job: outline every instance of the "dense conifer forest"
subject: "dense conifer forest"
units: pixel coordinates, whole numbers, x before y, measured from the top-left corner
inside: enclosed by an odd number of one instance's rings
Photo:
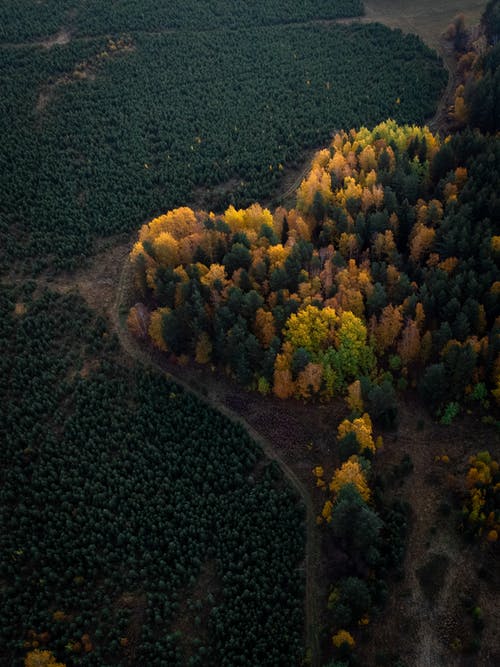
[[[71,664],[203,665],[294,664],[302,651],[304,577],[300,567],[304,544],[303,511],[276,467],[268,465],[246,432],[163,378],[115,364],[116,340],[79,298],[47,292],[36,298],[29,289],[3,292],[1,306],[2,373],[1,378],[2,420],[0,520],[3,529],[0,537],[2,594],[0,658],[3,664],[17,664],[29,649],[48,646]],[[179,612],[187,603],[192,626],[176,628]],[[209,579],[202,596],[193,597],[201,580]],[[88,376],[84,365],[95,359],[94,372]]]
[[[26,260],[26,267],[38,273],[43,267],[69,268],[92,254],[95,238],[133,230],[146,219],[166,209],[186,203],[216,188],[211,204],[222,210],[230,203],[244,205],[272,194],[282,179],[284,168],[296,166],[304,148],[322,146],[335,128],[378,122],[390,116],[401,122],[422,122],[431,115],[446,78],[436,56],[419,39],[376,25],[341,26],[320,24],[243,26],[234,29],[219,27],[211,31],[175,30],[158,33],[120,32],[75,40],[47,49],[37,46],[0,46],[2,96],[0,102],[0,126],[3,139],[0,151],[0,221],[5,237],[0,254],[3,265]]]
[[[451,17],[441,45],[447,64],[417,36],[365,21],[359,0],[259,0],[255,2],[131,0],[4,0],[0,6],[0,395],[0,664],[22,667],[125,666],[359,667],[363,665],[472,664],[483,667],[500,661],[495,594],[499,590],[498,541],[500,530],[500,163],[499,72],[500,2],[488,0],[480,26],[470,29],[461,16]],[[283,205],[283,193],[298,184],[294,203]]]

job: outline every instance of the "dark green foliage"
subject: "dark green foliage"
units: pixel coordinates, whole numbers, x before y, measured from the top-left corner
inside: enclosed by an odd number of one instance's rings
[[[0,218],[7,237],[1,253],[2,262],[25,259],[37,270],[51,257],[56,267],[73,265],[91,254],[95,237],[130,231],[160,211],[192,201],[195,189],[210,207],[225,208],[228,203],[247,204],[274,192],[280,180],[279,164],[294,166],[305,147],[317,146],[327,141],[333,128],[375,123],[390,115],[401,121],[418,122],[429,116],[446,77],[435,56],[414,36],[391,31],[380,25],[278,25],[251,28],[249,20],[230,30],[222,26],[207,31],[205,22],[194,28],[156,34],[131,32],[132,49],[110,52],[106,37],[76,41],[50,49],[1,47],[0,96]],[[87,15],[101,24],[97,34],[105,36],[133,4],[128,2],[112,12],[101,10]],[[81,80],[72,74],[76,66],[86,61],[90,77]],[[235,182],[212,195],[214,186]],[[188,3],[191,12],[202,3]],[[239,11],[246,11],[247,4],[238,4]],[[106,49],[110,57],[98,57]],[[230,15],[238,14],[232,4]],[[402,104],[393,102],[399,94]],[[294,3],[298,13],[303,5]]]
[[[485,26],[486,34],[490,43],[495,44],[500,40],[500,4],[499,0],[489,0],[483,13],[482,22]]]
[[[360,446],[355,434],[351,431],[352,432],[347,433],[343,438],[339,439],[337,445],[340,462],[346,461],[353,455],[358,455]]]
[[[340,540],[350,557],[370,565],[376,564],[379,559],[380,533],[382,526],[382,521],[377,515],[365,502],[354,485],[348,484],[341,488],[332,511],[332,517],[331,528],[335,536]]]
[[[425,371],[419,386],[420,392],[423,399],[435,412],[439,411],[443,403],[452,399],[459,400],[463,398],[466,388],[472,381],[472,376],[475,368],[477,356],[471,345],[461,346],[453,343],[448,346],[441,363],[430,365]]]
[[[78,35],[101,35],[104,25],[109,33],[136,31],[156,32],[160,28],[164,30],[181,29],[202,29],[239,28],[243,25],[257,26],[356,16],[363,13],[362,0],[303,0],[299,3],[294,0],[255,0],[251,3],[232,3],[227,0],[211,0],[210,4],[197,0],[185,0],[181,2],[165,2],[161,0],[121,0],[112,6],[99,0],[87,0],[76,7],[74,0],[47,0],[42,3],[34,3],[29,0],[3,0],[0,9],[0,37],[1,41],[18,42],[47,36],[64,26],[68,26]]]
[[[371,604],[371,596],[367,584],[361,579],[357,577],[347,577],[338,582],[336,600],[332,609],[332,619],[336,627],[341,628],[345,628],[350,624],[359,620],[363,614],[367,613]]]
[[[383,509],[381,515],[384,523],[383,532],[382,560],[385,568],[391,571],[392,575],[401,578],[403,577],[403,571],[404,559],[410,514],[410,507],[408,503],[400,500],[394,500],[389,507]]]
[[[248,270],[251,262],[251,257],[250,252],[246,246],[240,243],[234,243],[231,248],[230,252],[225,255],[223,259],[223,264],[229,276],[232,276],[233,272],[238,269],[241,268]]]
[[[300,347],[294,352],[292,360],[292,372],[294,380],[300,372],[303,371],[308,364],[311,360],[311,355],[309,351],[304,348]]]
[[[436,412],[446,398],[450,389],[447,380],[445,367],[443,363],[430,365],[426,370],[419,385],[420,393],[424,402]]]
[[[141,609],[135,659],[137,665],[183,665],[182,642],[195,640],[197,623],[186,639],[171,630],[179,615],[180,600],[190,592],[205,568],[214,568],[213,591],[202,591],[200,616],[207,631],[202,648],[193,650],[205,666],[268,665],[288,667],[296,663],[301,653],[303,617],[303,581],[297,569],[304,552],[303,512],[293,494],[283,485],[279,468],[265,467],[257,481],[251,472],[263,455],[242,429],[157,375],[123,369],[113,361],[114,338],[109,336],[103,322],[90,313],[79,297],[46,293],[37,301],[17,290],[4,290],[0,299],[0,398],[3,408],[0,414],[0,525],[0,577],[3,583],[0,610],[0,662],[20,665],[28,630],[51,633],[50,647],[60,659],[71,665],[64,647],[88,632],[95,649],[79,656],[78,665],[130,664],[117,638],[127,636],[134,611],[120,600],[132,596],[134,608]],[[77,373],[84,359],[92,359],[99,354],[99,367],[86,378]],[[26,303],[25,315],[13,315],[16,300]],[[54,621],[53,611],[64,611],[68,620]]]
[[[500,68],[497,66],[495,70],[488,69],[477,83],[471,83],[466,90],[466,94],[465,98],[470,110],[468,123],[473,127],[485,132],[495,133],[500,127],[500,112],[499,108],[500,100]],[[500,46],[496,46],[496,51],[500,54]]]
[[[377,315],[378,316],[382,310],[388,303],[388,299],[386,291],[384,287],[380,282],[376,282],[373,289],[372,293],[368,297],[366,302],[367,310],[367,316]]]
[[[386,428],[394,427],[397,419],[398,408],[397,407],[396,393],[393,386],[389,380],[386,380],[379,385],[373,385],[368,394],[368,410],[371,417],[376,423]]]

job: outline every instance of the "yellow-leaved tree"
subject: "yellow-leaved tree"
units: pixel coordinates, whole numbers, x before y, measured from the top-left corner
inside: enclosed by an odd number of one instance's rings
[[[341,488],[347,484],[353,484],[357,489],[361,497],[367,502],[370,498],[370,490],[363,471],[357,456],[353,455],[338,469],[336,469],[329,486],[331,492],[337,495]]]
[[[280,398],[285,399],[289,398],[294,395],[295,388],[295,384],[293,381],[291,369],[291,365],[293,350],[291,343],[285,342],[282,349],[282,353],[277,355],[275,361],[273,383],[273,390],[275,395]]]
[[[166,352],[168,349],[163,336],[163,317],[170,312],[170,308],[164,307],[165,308],[160,308],[152,312],[149,326],[148,333],[154,345],[159,349]]]
[[[375,452],[376,448],[372,433],[372,423],[369,414],[365,412],[361,417],[350,421],[346,419],[341,422],[338,427],[338,440],[344,438],[347,434],[353,432],[360,446],[360,452],[367,450],[373,453]]]
[[[352,636],[348,631],[341,629],[336,634],[332,636],[332,641],[333,645],[337,648],[341,648],[343,646],[347,646],[351,648],[355,646],[355,642]]]
[[[26,655],[24,663],[26,667],[66,667],[64,663],[57,662],[52,652],[45,650],[41,650],[37,649],[32,651],[31,651]]]
[[[334,327],[338,320],[335,310],[329,307],[322,309],[309,305],[295,314],[292,314],[287,320],[284,333],[286,340],[290,342],[294,349],[301,347],[313,353],[318,352],[333,340],[334,332]]]
[[[165,231],[160,233],[153,241],[153,247],[156,259],[161,266],[165,267],[174,268],[178,265],[180,260],[178,243],[174,237],[170,233]]]
[[[258,308],[255,315],[254,333],[265,349],[268,349],[272,340],[276,334],[276,329],[272,312],[264,310],[263,308]]]

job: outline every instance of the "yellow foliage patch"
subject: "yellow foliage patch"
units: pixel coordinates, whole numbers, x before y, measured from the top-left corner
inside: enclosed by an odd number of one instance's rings
[[[375,453],[375,443],[372,434],[372,423],[369,414],[365,412],[361,417],[350,421],[346,419],[338,425],[338,439],[345,437],[348,433],[353,432],[360,446],[360,452],[367,450]]]
[[[51,652],[47,650],[39,650],[37,649],[27,654],[24,661],[25,667],[66,667],[64,663],[59,663]]]
[[[351,634],[347,631],[342,629],[338,631],[335,635],[332,636],[332,642],[335,647],[339,648],[344,645],[348,645],[351,648],[355,646],[355,642]]]
[[[365,476],[356,456],[351,456],[340,468],[335,471],[329,486],[330,491],[336,494],[347,484],[351,484],[355,485],[363,500],[368,501],[370,498],[370,491]]]

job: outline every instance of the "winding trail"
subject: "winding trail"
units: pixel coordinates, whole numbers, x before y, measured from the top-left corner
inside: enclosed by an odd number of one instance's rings
[[[319,645],[319,621],[318,594],[316,578],[320,556],[320,535],[317,529],[315,509],[309,492],[290,466],[283,459],[279,450],[273,443],[266,439],[239,414],[220,401],[210,390],[205,395],[180,375],[174,375],[161,364],[161,357],[156,358],[148,348],[142,346],[132,337],[120,315],[127,302],[127,298],[132,294],[131,282],[131,267],[127,253],[121,272],[112,314],[112,320],[122,348],[132,359],[163,374],[209,406],[225,415],[229,419],[240,424],[261,447],[266,457],[278,464],[284,476],[300,497],[306,509],[306,544],[304,568],[305,572],[305,585],[306,647],[311,653],[311,667],[319,667],[320,654]],[[183,373],[180,367],[179,374]]]

